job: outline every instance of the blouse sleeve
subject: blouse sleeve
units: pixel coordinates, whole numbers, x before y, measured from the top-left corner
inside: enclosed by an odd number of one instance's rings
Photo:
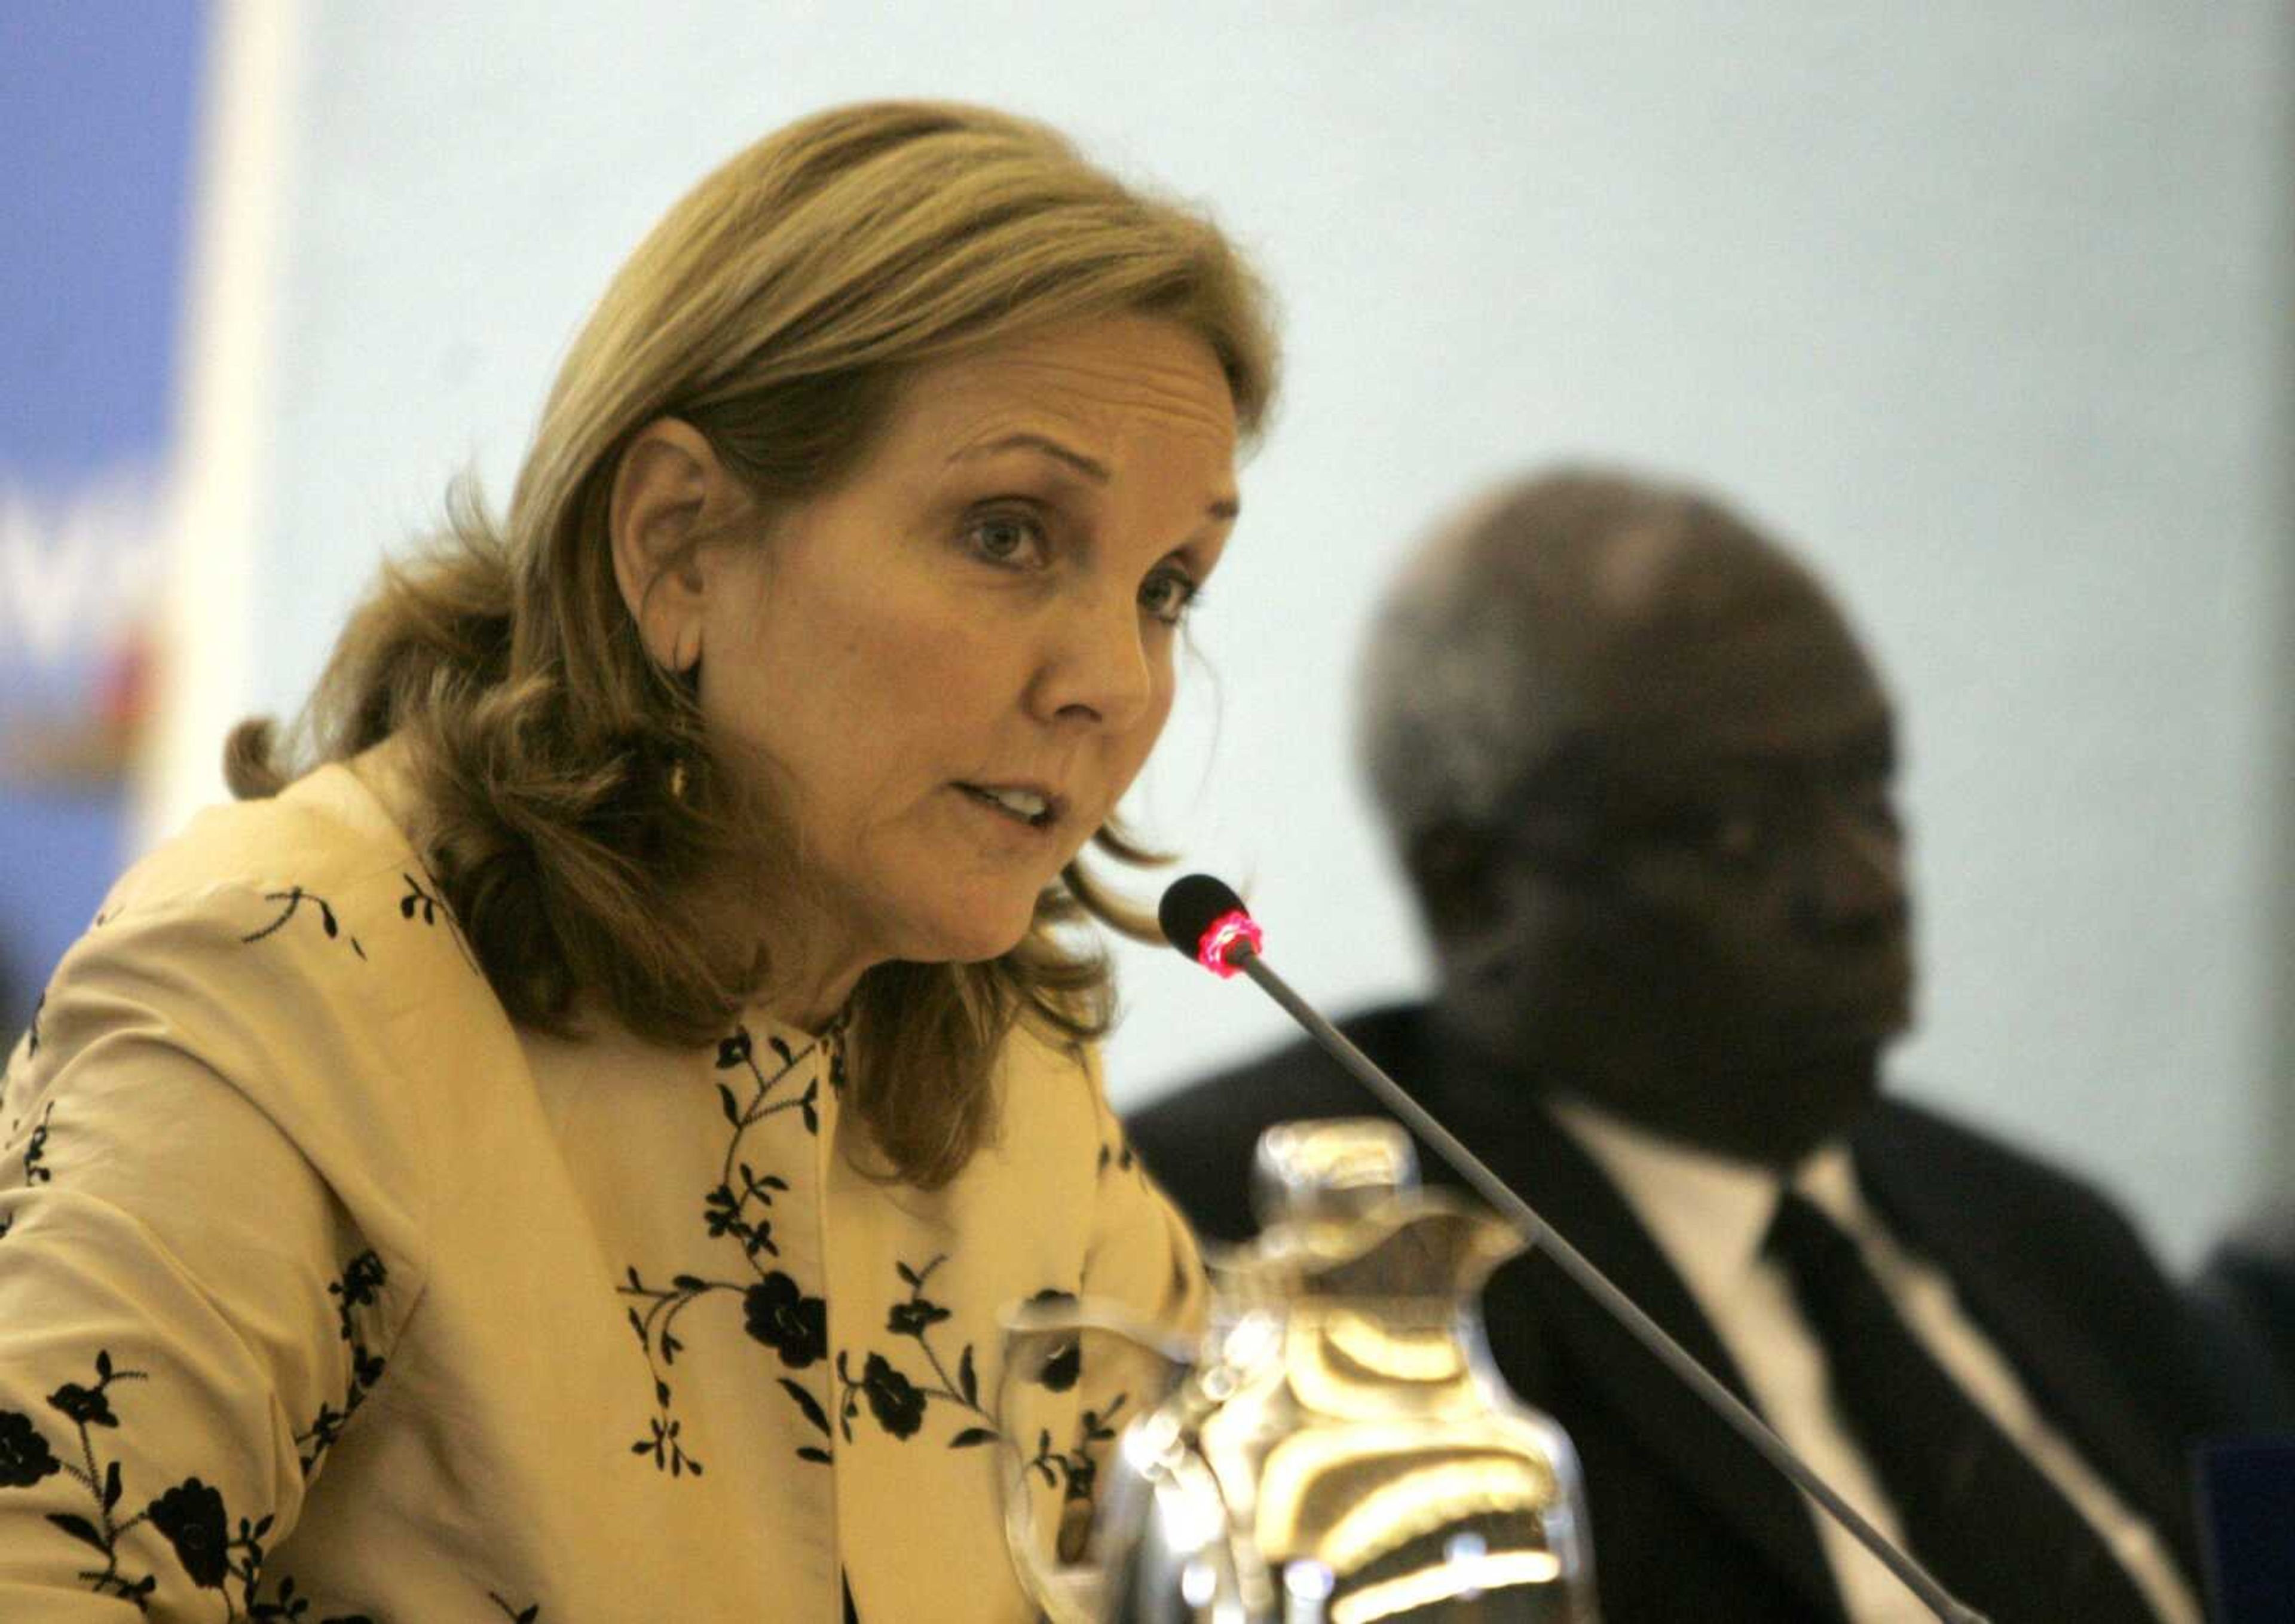
[[[1172,1340],[1191,1347],[1205,1324],[1208,1299],[1204,1270],[1192,1233],[1132,1150],[1118,1119],[1107,1102],[1096,1053],[1090,1066],[1098,1136],[1095,1200],[1080,1290],[1085,1302],[1113,1302]],[[1062,1472],[1063,1506],[1053,1543],[1059,1560],[1076,1561],[1086,1545],[1099,1473],[1123,1429],[1159,1401],[1173,1374],[1158,1358],[1132,1350],[1112,1337],[1094,1332],[1074,1351],[1079,1375],[1076,1435]]]
[[[340,906],[298,891],[245,887],[119,914],[93,930],[65,959],[0,1086],[0,1618],[202,1620],[257,1613],[265,1553],[290,1531],[333,1441],[385,1374],[397,1333],[419,1289],[419,1151],[363,1101],[387,1096],[395,1048],[373,994],[383,972]]]
[[[1090,1067],[1100,1146],[1098,1156],[1098,1196],[1083,1276],[1084,1295],[1117,1301],[1149,1321],[1174,1334],[1191,1338],[1203,1326],[1206,1303],[1204,1269],[1192,1232],[1133,1151],[1119,1119],[1107,1102],[1096,1053]]]

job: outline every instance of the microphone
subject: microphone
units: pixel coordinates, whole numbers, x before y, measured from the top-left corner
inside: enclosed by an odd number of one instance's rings
[[[1956,1600],[1926,1569],[1870,1524],[1787,1446],[1766,1423],[1706,1369],[1405,1090],[1264,964],[1263,933],[1232,888],[1214,877],[1195,873],[1172,883],[1158,905],[1158,924],[1175,950],[1226,979],[1243,974],[1256,983],[1391,1112],[1429,1145],[1486,1201],[1515,1224],[1531,1245],[1542,1251],[1760,1454],[1860,1542],[1945,1624],[1989,1624],[1984,1616]]]

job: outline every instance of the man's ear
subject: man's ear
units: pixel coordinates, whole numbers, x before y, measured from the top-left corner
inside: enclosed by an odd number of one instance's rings
[[[704,435],[682,420],[663,417],[641,428],[619,456],[610,494],[608,522],[617,583],[650,658],[673,673],[690,672],[700,658],[706,578],[698,549],[741,505],[738,487]]]

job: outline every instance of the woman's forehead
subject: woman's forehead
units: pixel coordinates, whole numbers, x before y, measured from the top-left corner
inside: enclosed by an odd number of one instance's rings
[[[1104,469],[1142,442],[1196,442],[1203,452],[1231,457],[1237,429],[1228,381],[1208,344],[1183,325],[1154,318],[1117,317],[1050,330],[942,361],[919,372],[903,390],[887,432],[911,443],[933,442],[951,461],[1006,450],[1044,450],[1041,440]]]

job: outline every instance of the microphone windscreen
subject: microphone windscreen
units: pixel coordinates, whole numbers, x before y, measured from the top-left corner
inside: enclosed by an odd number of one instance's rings
[[[1205,934],[1215,922],[1234,912],[1247,912],[1240,898],[1227,884],[1214,877],[1200,873],[1186,876],[1172,883],[1164,893],[1158,907],[1158,923],[1168,942],[1185,957],[1197,959]]]

